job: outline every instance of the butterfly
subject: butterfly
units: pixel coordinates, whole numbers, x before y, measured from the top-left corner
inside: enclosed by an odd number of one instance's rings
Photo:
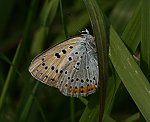
[[[91,35],[90,35],[88,30],[87,29],[84,31],[82,31],[81,35],[76,37],[71,38],[45,51],[33,59],[29,67],[29,71],[34,78],[50,86],[52,86],[58,88],[63,95],[67,96],[76,97],[83,96],[87,96],[95,92],[98,87],[99,77],[99,72],[97,56],[95,41],[95,38]]]

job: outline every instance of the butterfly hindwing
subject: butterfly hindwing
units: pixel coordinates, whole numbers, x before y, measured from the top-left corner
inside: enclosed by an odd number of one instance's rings
[[[58,87],[63,94],[67,96],[71,96],[75,97],[82,96],[87,96],[95,92],[98,85],[98,65],[97,60],[96,51],[93,49],[92,49],[87,45],[83,43],[78,43],[78,44],[75,49],[71,52],[69,57],[65,57],[67,58],[71,57],[72,60],[68,61],[66,61],[66,63],[63,68],[64,71],[69,73],[61,75],[60,76],[58,80],[58,81],[62,81],[60,82]]]

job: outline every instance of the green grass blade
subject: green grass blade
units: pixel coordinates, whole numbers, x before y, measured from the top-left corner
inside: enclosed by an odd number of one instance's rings
[[[80,101],[85,105],[89,104],[88,103],[88,100],[87,99],[83,97],[79,97]]]
[[[63,26],[64,32],[67,39],[68,37],[68,32],[66,24],[66,22],[63,11],[62,2],[61,0],[60,1],[60,6],[61,18]]]
[[[50,1],[46,0],[44,4],[40,15],[41,25],[44,26],[50,26],[51,25],[54,18],[56,14],[57,9],[59,4],[59,0],[54,0]]]
[[[58,2],[59,0],[55,1],[50,1],[48,4],[46,0],[46,3],[44,5],[44,6],[40,15],[41,16],[40,20],[41,18],[41,25],[37,31],[36,31],[33,41],[31,53],[33,55],[38,52],[41,52],[43,47],[43,43],[46,38],[48,34],[48,27],[52,22],[56,13],[56,11],[58,7]],[[22,121],[25,122],[27,119],[31,109],[32,105],[34,101],[34,97],[32,97],[36,94],[39,82],[37,82],[34,87],[32,91],[32,93],[28,98],[26,103],[20,116],[19,121],[22,122]],[[45,117],[44,116],[42,111],[41,113],[43,117],[44,121],[46,121]],[[52,9],[55,8],[55,10]],[[51,19],[50,17],[51,15]],[[41,109],[40,110],[41,112]]]
[[[136,50],[140,42],[141,36],[141,30],[140,32],[141,28],[141,14],[139,14],[141,11],[141,3],[140,1],[136,9],[135,10],[134,14],[133,14],[131,19],[129,21],[121,37],[122,37],[122,38],[124,42],[130,50],[131,51],[134,53]]]
[[[32,91],[32,94],[30,95],[24,108],[19,119],[19,122],[26,122],[27,120],[27,118],[31,109],[31,107],[34,101],[34,97],[38,88],[39,82],[36,82],[36,83]]]
[[[108,114],[110,116],[114,100],[115,96],[120,85],[121,81],[119,77],[115,71],[111,69],[113,72],[112,77],[109,78],[107,85],[107,88],[106,97],[107,95],[106,100],[105,108],[104,119],[104,121],[107,122],[107,118],[105,118],[106,117],[108,117]]]
[[[150,1],[148,0],[142,0],[142,8],[141,17],[142,15],[141,22],[141,29],[142,33],[141,44],[141,66],[142,70],[148,79],[150,80],[150,9],[149,4],[150,6]]]
[[[75,102],[74,104],[74,98],[70,98],[70,122],[75,122],[75,113],[74,106]]]
[[[41,25],[40,26],[37,30],[34,36],[34,38],[32,42],[33,42],[31,47],[32,51],[31,49],[31,55],[34,55],[38,53],[36,52],[40,53],[43,49],[41,48],[43,48],[43,44],[46,39],[48,35],[48,29],[49,27],[52,23],[56,14],[57,8],[58,10],[59,0],[54,0],[56,1],[52,0],[54,1],[45,1],[45,2],[41,11],[40,16],[40,21]]]
[[[63,28],[66,39],[68,38],[68,32],[66,22],[63,11],[62,2],[61,0],[60,1],[60,6],[61,18],[63,26]],[[75,112],[74,105],[75,107],[74,103],[74,99],[72,96],[70,99],[70,122],[75,122]]]
[[[43,122],[48,122],[48,120],[47,120],[44,112],[41,106],[41,105],[37,99],[35,97],[35,101],[37,104],[37,106],[40,112],[43,119]]]
[[[2,108],[5,100],[5,96],[6,98],[8,88],[13,76],[14,76],[15,71],[13,70],[15,70],[14,66],[12,66],[16,64],[18,58],[16,57],[18,56],[20,52],[21,42],[20,42],[16,51],[16,54],[15,55],[12,63],[13,65],[11,65],[11,66],[8,73],[5,83],[3,87],[3,88],[0,99],[0,112],[2,112]]]
[[[121,122],[134,122],[138,120],[139,120],[140,116],[140,115],[141,114],[137,113],[135,114],[123,121]]]
[[[88,0],[84,0],[84,2],[87,8],[90,18],[94,33],[96,42],[97,49],[98,55],[99,68],[99,72],[100,80],[99,78],[100,94],[100,108],[99,117],[99,121],[102,121],[104,110],[105,103],[106,91],[106,85],[108,74],[108,41],[106,29],[104,21],[104,17],[102,12],[99,7],[97,2],[93,0],[93,1]]]
[[[31,4],[30,13],[28,15],[27,22],[26,20],[26,25],[23,36],[23,41],[21,42],[20,43],[15,54],[13,61],[12,60],[13,66],[14,64],[16,68],[17,67],[24,54],[24,50],[27,48],[24,48],[28,45],[29,41],[28,37],[29,33],[30,28],[31,30],[31,25],[34,14],[34,12],[37,6],[36,7],[36,3],[37,5],[36,0],[33,0]],[[7,76],[3,89],[1,94],[0,103],[0,112],[2,111],[2,107],[4,103],[8,88],[11,81],[14,77],[16,75],[15,72],[15,68],[11,65],[10,69]],[[32,6],[35,5],[34,7]]]
[[[91,96],[90,95],[90,100],[88,102],[88,104],[87,104],[85,109],[79,121],[80,122],[98,122],[99,117],[98,119],[99,113],[99,105],[98,96],[99,95],[95,94]]]
[[[105,117],[104,115],[105,119],[104,122],[118,122],[116,121],[112,118],[110,116],[106,115]]]
[[[140,111],[147,121],[150,121],[150,109],[149,111],[150,105],[150,85],[148,81],[136,63],[121,40],[113,28],[111,26],[110,31],[110,58],[118,74],[126,88],[130,94],[134,101],[138,107]]]
[[[90,109],[90,107],[86,107],[85,111],[80,119],[80,121],[78,122],[98,122],[98,116],[99,110],[99,106],[95,106],[94,108]],[[85,117],[82,116],[87,116]],[[89,117],[89,115],[90,115],[90,116]]]
[[[43,49],[43,42],[45,41],[48,34],[48,27],[43,26],[41,27],[37,30],[35,34],[32,42],[33,42],[31,47],[32,51],[31,49],[31,55],[35,55],[34,56],[38,53],[42,53],[41,52]]]
[[[139,2],[139,0],[135,0],[129,1],[128,2],[125,0],[120,0],[122,1],[118,1],[116,5],[113,9],[111,13],[110,20],[114,28],[115,28],[119,35],[121,35],[124,30],[124,29],[126,26],[134,11],[134,10]]]

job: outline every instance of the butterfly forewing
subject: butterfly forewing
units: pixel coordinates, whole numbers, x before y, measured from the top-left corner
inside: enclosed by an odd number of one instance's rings
[[[52,48],[45,51],[41,54],[33,59],[30,66],[29,67],[29,71],[32,75],[32,76],[46,84],[50,85],[51,86],[55,86],[56,84],[57,83],[53,81],[57,78],[61,68],[64,64],[64,61],[63,61],[65,57],[66,56],[71,52],[73,48],[76,44],[76,43],[80,38],[81,37],[77,37],[68,40]]]
[[[64,95],[69,96],[77,97],[82,96],[87,96],[95,92],[98,85],[98,73],[99,75],[98,67],[96,49],[94,39],[95,38],[88,34],[85,34],[80,37],[76,37],[68,40],[52,48],[45,51],[34,59],[33,60],[29,68],[29,72],[33,75],[32,76],[44,83],[48,85],[53,86],[59,89]]]

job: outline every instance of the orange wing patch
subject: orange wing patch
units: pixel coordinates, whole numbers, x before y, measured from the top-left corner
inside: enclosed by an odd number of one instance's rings
[[[90,85],[85,87],[76,88],[78,87],[72,88],[68,88],[68,91],[70,92],[77,93],[81,93],[79,92],[84,93],[85,93],[89,91],[94,90],[97,88],[97,85],[93,84],[94,85]]]

